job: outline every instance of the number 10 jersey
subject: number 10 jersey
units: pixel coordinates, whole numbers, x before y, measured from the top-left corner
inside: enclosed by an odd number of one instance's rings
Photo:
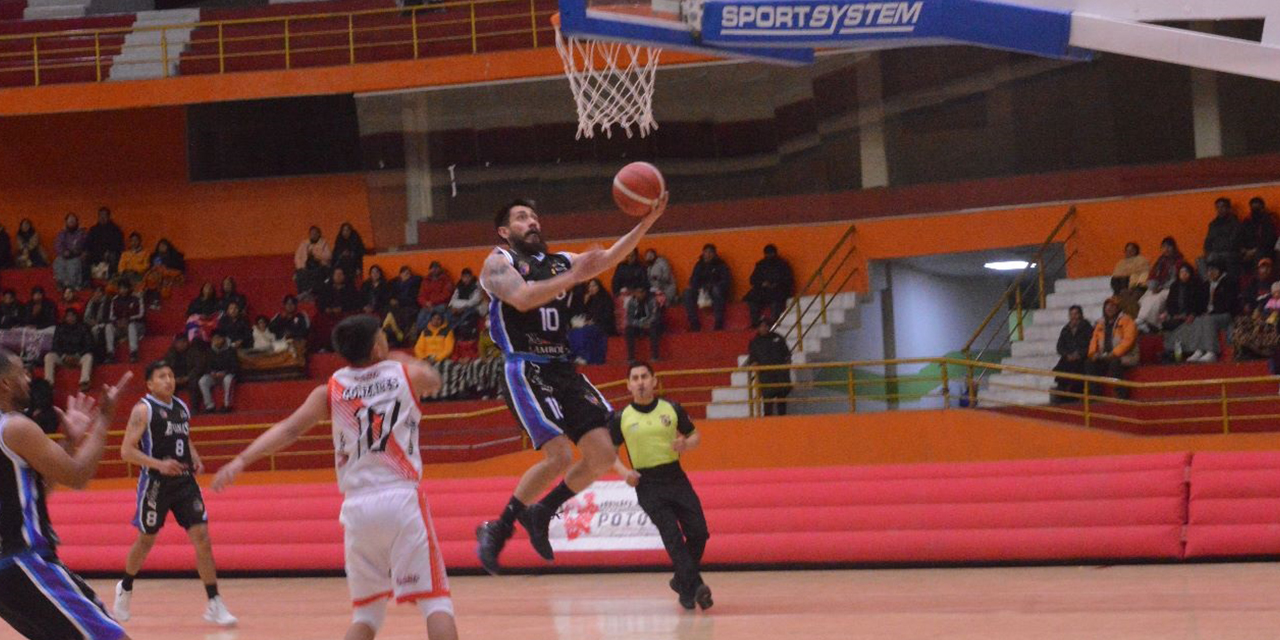
[[[345,367],[331,375],[328,387],[332,420],[336,470],[339,488],[344,494],[364,489],[405,485],[415,487],[422,478],[422,464],[418,439],[421,414],[405,365],[392,360],[386,360],[364,368]]]
[[[570,310],[574,294],[570,290],[561,293],[554,299],[538,307],[522,312],[491,294],[489,310],[489,330],[492,339],[505,355],[528,356],[544,361],[568,361],[570,354],[567,335],[569,330]],[[570,270],[572,264],[568,254],[562,253],[524,255],[510,248],[498,247],[497,249],[526,282],[547,280]],[[482,276],[481,284],[488,291],[487,284]]]

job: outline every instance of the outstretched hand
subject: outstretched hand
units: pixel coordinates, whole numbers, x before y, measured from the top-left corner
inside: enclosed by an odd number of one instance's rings
[[[652,225],[655,221],[662,216],[666,209],[669,199],[670,191],[664,191],[660,197],[656,199],[649,211],[642,220],[645,223]]]
[[[57,407],[54,408],[60,420],[60,425],[64,433],[73,445],[78,445],[93,424],[93,416],[95,400],[81,392],[67,398],[67,406],[65,410]]]
[[[230,461],[219,470],[214,479],[212,485],[212,489],[216,492],[221,492],[234,483],[238,476],[244,470],[244,465],[240,458],[236,457]]]

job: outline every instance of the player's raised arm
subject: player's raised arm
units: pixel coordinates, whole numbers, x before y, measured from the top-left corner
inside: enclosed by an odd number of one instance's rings
[[[3,432],[4,444],[23,459],[47,480],[77,489],[83,488],[94,475],[105,448],[106,437],[120,391],[133,376],[127,372],[116,385],[107,389],[100,407],[95,407],[94,400],[82,394],[69,398],[67,410],[58,410],[64,432],[72,443],[75,453],[69,453],[47,436],[35,423],[23,416],[13,416]]]
[[[573,270],[567,271],[545,280],[526,282],[498,249],[486,258],[480,277],[481,285],[493,296],[523,312],[544,305],[580,281]]]
[[[440,388],[442,383],[439,373],[431,364],[413,357],[407,353],[393,351],[388,353],[388,358],[404,364],[408,372],[411,384],[413,385],[414,397],[419,398],[435,394]]]
[[[653,205],[648,214],[629,232],[618,239],[608,249],[588,251],[574,257],[573,271],[580,271],[577,277],[581,281],[588,280],[617,264],[633,251],[646,233],[665,211],[670,193],[664,192]],[[598,257],[592,254],[598,252]]]
[[[216,491],[220,491],[233,483],[237,476],[247,467],[263,457],[288,446],[297,440],[317,423],[329,418],[329,406],[326,386],[320,385],[315,388],[301,406],[291,415],[262,434],[242,452],[220,469],[215,478],[212,487]]]

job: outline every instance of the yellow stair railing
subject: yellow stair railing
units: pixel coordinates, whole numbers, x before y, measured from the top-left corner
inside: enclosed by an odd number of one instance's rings
[[[159,33],[159,50],[155,56],[130,60],[127,64],[161,64],[162,77],[169,77],[171,62],[217,60],[217,73],[228,73],[228,62],[249,58],[283,58],[283,69],[292,69],[299,54],[338,53],[347,66],[359,63],[358,52],[404,46],[414,59],[432,55],[432,45],[465,42],[471,54],[479,53],[484,39],[511,36],[528,36],[531,48],[546,47],[553,8],[539,9],[536,0],[453,0],[427,5],[185,23],[166,25],[69,30],[0,35],[0,78],[11,78],[16,74],[30,74],[29,86],[47,84],[49,72],[68,69],[93,69],[95,82],[105,81],[108,68],[127,33]],[[191,46],[216,45],[216,51],[184,54],[172,44],[179,39],[174,34],[192,32]],[[427,21],[419,20],[422,15],[437,12],[458,14]],[[386,24],[385,17],[403,17],[402,24]],[[371,37],[376,34],[391,34],[378,40]],[[213,33],[199,36],[202,27]],[[252,50],[233,50],[242,44]],[[13,82],[0,82],[3,86],[14,86]],[[267,33],[252,33],[254,27]]]

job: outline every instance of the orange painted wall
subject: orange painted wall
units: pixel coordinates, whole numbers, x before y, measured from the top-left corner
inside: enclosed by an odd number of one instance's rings
[[[67,211],[79,213],[83,224],[91,223],[100,204],[112,207],[117,222],[127,231],[140,230],[148,247],[160,237],[168,237],[190,258],[292,253],[311,224],[318,224],[331,239],[342,221],[349,220],[367,238],[370,234],[368,203],[363,174],[195,183],[188,181],[184,110],[176,107],[123,111],[0,118],[0,220],[12,235],[22,217],[32,217],[48,251]]]

